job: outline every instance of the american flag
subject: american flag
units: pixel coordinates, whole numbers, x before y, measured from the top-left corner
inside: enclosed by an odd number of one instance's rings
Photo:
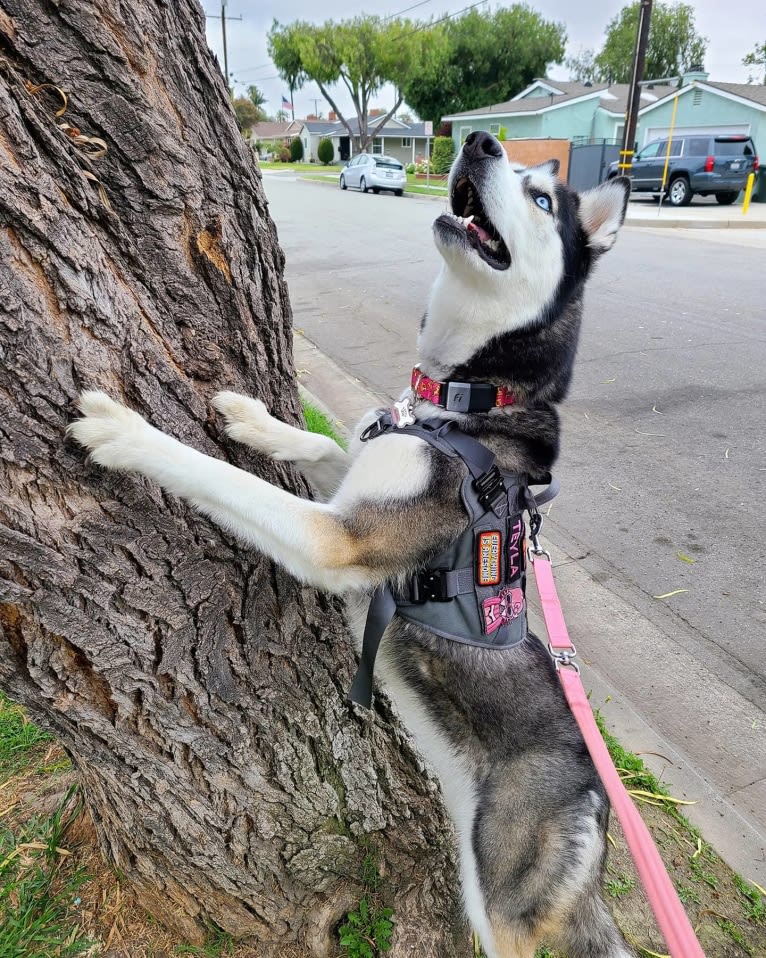
[[[283,95],[282,98],[282,110],[288,110],[292,111],[293,107],[292,103]]]

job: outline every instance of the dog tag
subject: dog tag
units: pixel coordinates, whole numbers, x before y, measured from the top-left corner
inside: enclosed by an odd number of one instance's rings
[[[412,398],[407,398],[394,404],[391,408],[391,415],[393,424],[398,428],[404,428],[405,426],[412,425],[416,422],[413,412]]]

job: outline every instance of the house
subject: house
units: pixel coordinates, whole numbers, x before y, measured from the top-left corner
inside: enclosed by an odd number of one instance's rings
[[[639,128],[637,139],[639,146],[652,139],[666,136],[670,128],[675,99],[678,95],[674,134],[704,134],[712,131],[730,134],[745,134],[752,137],[762,166],[766,163],[766,85],[710,82],[706,73],[700,71],[693,75],[684,75],[684,85],[643,108],[639,111]]]
[[[309,162],[319,162],[317,152],[319,143],[322,139],[331,138],[333,133],[336,132],[339,126],[337,119],[321,119],[314,117],[308,117],[303,122],[306,135],[304,145],[304,161]],[[330,117],[334,117],[333,113]]]
[[[424,122],[405,122],[391,117],[383,127],[375,123],[376,118],[371,116],[368,120],[368,130],[375,130],[374,137],[367,147],[367,151],[376,154],[384,154],[396,158],[404,164],[414,163],[417,157],[425,155],[427,148],[432,151],[433,135],[426,135]],[[349,120],[353,138],[343,125],[339,123],[335,132],[331,134],[336,150],[336,157],[342,161],[347,160],[361,151],[358,118]]]
[[[628,84],[595,84],[553,81],[547,78],[538,78],[509,101],[442,117],[451,123],[456,149],[473,130],[483,130],[498,135],[504,128],[506,140],[552,138],[567,139],[575,145],[606,142],[621,143],[629,93]],[[666,135],[670,127],[674,101],[678,94],[675,133],[702,133],[710,131],[749,134],[755,142],[759,155],[766,158],[766,85],[714,83],[703,70],[692,69],[682,76],[642,83],[636,140],[639,147],[649,140]]]
[[[298,120],[280,122],[265,121],[254,124],[250,132],[249,141],[254,147],[256,143],[261,143],[261,152],[269,154],[275,152],[280,148],[284,146],[289,148],[291,141],[298,136],[303,140],[304,154],[308,144],[308,136],[304,131],[304,121]]]
[[[629,88],[627,84],[599,84],[553,81],[546,78],[538,78],[509,101],[442,117],[443,121],[451,122],[453,139],[457,150],[471,131],[482,130],[498,135],[504,129],[506,139],[526,139],[541,138],[566,139],[575,142],[602,142],[606,140],[618,141],[622,135],[625,111]],[[676,89],[666,84],[642,87],[641,103],[649,106]]]

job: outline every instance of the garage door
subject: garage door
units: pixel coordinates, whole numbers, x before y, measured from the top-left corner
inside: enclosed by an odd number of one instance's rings
[[[750,124],[743,123],[739,124],[731,124],[696,126],[678,126],[674,129],[673,136],[676,137],[684,135],[708,135],[712,133],[728,135],[737,134],[750,135]],[[670,128],[666,126],[650,127],[646,130],[644,143],[667,136]]]

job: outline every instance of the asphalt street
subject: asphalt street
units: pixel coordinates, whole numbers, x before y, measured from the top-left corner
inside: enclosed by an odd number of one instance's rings
[[[766,591],[764,587],[766,460],[763,434],[766,357],[764,245],[749,229],[700,238],[692,231],[624,229],[614,250],[603,259],[589,285],[573,387],[563,409],[563,444],[557,474],[563,486],[547,521],[568,555],[609,591],[621,597],[669,638],[656,662],[651,647],[636,651],[632,634],[616,634],[615,664],[623,651],[631,675],[623,677],[631,695],[651,701],[644,714],[659,727],[668,708],[675,710],[674,723],[688,722],[689,749],[700,766],[712,765],[711,779],[762,820],[766,802]],[[414,358],[418,323],[440,261],[431,241],[431,224],[446,204],[430,198],[367,195],[267,174],[263,179],[285,254],[295,326],[324,353],[378,394],[394,398],[406,386]],[[720,715],[737,726],[727,738],[737,743],[733,750],[715,742],[715,729],[692,745],[696,727],[714,726]],[[683,678],[698,665],[715,678],[722,702],[706,701],[704,687]]]

